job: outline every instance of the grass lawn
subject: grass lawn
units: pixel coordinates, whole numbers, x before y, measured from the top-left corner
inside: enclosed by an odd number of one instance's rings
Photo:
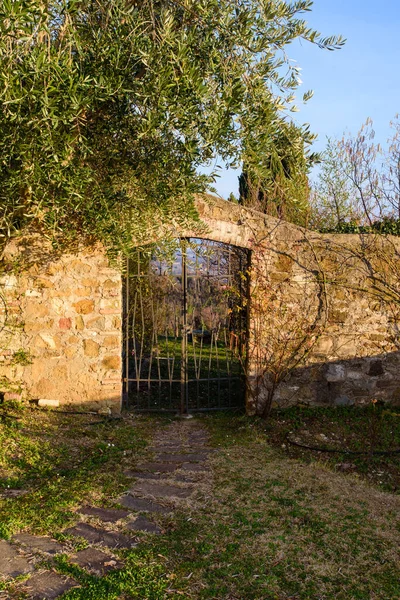
[[[276,413],[267,424],[239,415],[213,414],[199,417],[200,424],[209,429],[213,446],[220,450],[211,457],[212,473],[200,482],[193,501],[173,515],[157,515],[155,520],[167,533],[158,537],[142,534],[143,543],[133,550],[117,552],[125,561],[125,567],[100,579],[90,576],[68,562],[68,553],[56,559],[59,572],[71,573],[83,586],[66,594],[64,598],[79,600],[165,599],[169,598],[243,600],[392,600],[400,598],[400,495],[383,490],[379,479],[366,482],[371,457],[357,458],[357,467],[342,473],[337,465],[343,463],[343,456],[323,460],[322,453],[289,449],[285,440],[288,431],[307,431],[314,436],[325,435],[332,443],[332,430],[338,437],[349,428],[352,447],[357,448],[357,439],[365,438],[365,420],[371,416],[347,410],[347,414],[331,411],[293,409],[284,414]],[[133,468],[143,457],[155,427],[162,428],[169,422],[168,418],[125,416],[122,420],[105,421],[98,417],[70,415],[21,408],[9,404],[0,411],[19,418],[2,417],[0,425],[0,535],[5,538],[21,530],[55,535],[77,519],[74,510],[82,501],[107,507],[129,484],[123,473],[124,468]],[[394,477],[400,471],[398,455],[390,458],[390,471]],[[0,583],[15,598],[19,597],[10,584]],[[397,417],[389,417],[393,427],[397,426]],[[25,490],[25,495],[16,495],[15,489]],[[321,432],[317,428],[317,422],[325,425]]]

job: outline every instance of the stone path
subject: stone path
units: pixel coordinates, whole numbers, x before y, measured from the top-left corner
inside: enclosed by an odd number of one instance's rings
[[[59,597],[71,588],[80,586],[78,582],[57,572],[50,567],[42,568],[44,558],[48,566],[56,554],[68,554],[69,561],[99,578],[112,570],[123,567],[123,560],[114,554],[115,550],[132,548],[143,542],[144,538],[137,539],[137,532],[161,536],[163,532],[162,524],[158,523],[159,515],[172,514],[176,508],[193,505],[209,475],[209,467],[207,461],[211,451],[208,447],[208,434],[194,421],[176,421],[166,428],[155,433],[150,451],[152,455],[149,460],[135,466],[135,471],[125,471],[125,475],[132,479],[132,486],[114,502],[124,508],[106,508],[83,505],[76,511],[80,518],[74,526],[67,528],[62,532],[73,540],[85,540],[89,547],[76,552],[71,551],[72,544],[62,543],[45,536],[36,536],[26,533],[17,534],[9,541],[0,540],[0,580],[11,580],[19,576],[27,576],[26,580],[17,584],[17,588],[32,600],[51,600]],[[0,599],[7,598],[7,593],[0,591]]]

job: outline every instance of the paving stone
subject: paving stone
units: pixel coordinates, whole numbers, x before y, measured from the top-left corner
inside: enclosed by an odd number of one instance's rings
[[[133,540],[122,534],[107,531],[102,529],[96,528],[84,522],[80,522],[73,527],[65,530],[64,533],[66,534],[84,538],[90,543],[98,543],[110,548],[131,548],[137,546],[137,541]]]
[[[28,593],[31,600],[54,600],[72,588],[78,586],[77,582],[69,577],[63,576],[51,571],[34,574],[23,586],[24,590]]]
[[[209,456],[205,453],[191,454],[190,453],[186,454],[174,454],[167,453],[163,454],[156,455],[156,459],[160,461],[168,462],[172,463],[177,462],[197,462],[206,460]]]
[[[173,480],[180,482],[190,483],[194,483],[197,481],[194,479],[186,475],[175,475],[174,473],[173,478]]]
[[[121,497],[118,501],[118,503],[134,511],[141,512],[151,512],[165,514],[171,512],[171,510],[159,504],[152,501],[134,497],[129,494]]]
[[[148,481],[136,483],[129,491],[131,494],[146,495],[150,495],[158,498],[169,497],[185,498],[189,496],[193,493],[193,488],[184,488],[172,485],[160,483],[156,483]]]
[[[123,563],[117,559],[95,548],[87,548],[78,552],[71,560],[71,562],[99,576],[103,575],[111,570],[122,568]]]
[[[5,498],[14,498],[23,496],[27,494],[28,494],[29,490],[17,489],[5,489],[0,492],[0,497]]]
[[[138,516],[135,521],[131,521],[126,524],[126,527],[131,530],[138,531],[142,531],[155,534],[161,534],[161,529],[154,523],[150,521],[144,516]]]
[[[79,508],[77,512],[81,514],[97,517],[101,520],[105,522],[116,522],[121,519],[126,518],[129,514],[127,511],[114,509],[107,509],[96,507],[88,506],[84,506]]]
[[[189,446],[184,446],[181,444],[178,445],[174,444],[175,445],[169,444],[157,444],[153,446],[148,447],[150,448],[148,449],[152,451],[150,452],[162,452],[166,450],[168,451],[166,452],[185,452],[185,451],[188,447]]]
[[[196,446],[197,445],[200,447],[204,447],[208,445],[209,444],[209,440],[206,438],[189,437],[188,440],[188,444],[192,446]]]
[[[10,544],[4,540],[0,540],[0,576],[9,577],[16,577],[19,575],[26,574],[34,570],[33,565]]]
[[[159,480],[166,477],[166,475],[164,474],[151,472],[143,471],[129,471],[129,475],[125,474],[130,477],[132,478],[143,479]]]
[[[166,462],[150,462],[146,463],[142,463],[137,467],[142,470],[157,472],[172,472],[179,468],[177,464],[173,463],[173,464]]]
[[[209,467],[203,464],[195,463],[183,463],[181,467],[182,470],[193,472],[205,472],[209,471]]]
[[[27,547],[32,550],[37,551],[44,552],[52,555],[63,552],[64,548],[60,543],[48,537],[35,536],[27,533],[22,533],[13,536],[12,541]]]

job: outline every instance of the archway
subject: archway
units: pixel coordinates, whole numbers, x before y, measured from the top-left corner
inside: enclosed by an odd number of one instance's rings
[[[137,256],[128,260],[124,291],[124,396],[126,404],[140,411],[178,410],[182,413],[233,408],[245,405],[245,384],[243,373],[247,344],[248,250],[217,241],[199,238],[180,238],[173,249],[168,252],[155,245],[138,252]]]

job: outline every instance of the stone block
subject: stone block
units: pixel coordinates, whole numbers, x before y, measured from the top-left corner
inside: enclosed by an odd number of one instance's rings
[[[82,316],[79,316],[75,318],[75,329],[79,331],[83,331],[85,328],[85,324],[83,319]]]
[[[64,550],[63,546],[58,542],[48,537],[35,536],[27,533],[22,533],[13,536],[12,541],[23,546],[31,550],[42,552],[53,555],[63,552]]]
[[[78,314],[85,315],[92,313],[94,310],[94,300],[84,299],[73,304],[73,306]]]
[[[91,272],[92,268],[91,264],[86,263],[81,260],[77,259],[73,260],[72,260],[68,266],[68,271],[71,272],[75,273],[77,275],[85,275]]]
[[[29,321],[25,322],[24,327],[24,331],[27,333],[37,333],[43,331],[44,327],[44,324],[42,320],[36,320],[34,321]]]
[[[102,361],[102,365],[108,370],[117,370],[121,368],[121,357],[119,356],[107,356],[109,357],[105,357]]]
[[[49,289],[53,288],[55,284],[54,283],[53,281],[45,278],[39,277],[36,281],[37,288],[38,287],[42,289]]]
[[[59,400],[43,399],[39,399],[38,402],[38,406],[43,407],[50,407],[55,408],[59,407],[60,403]]]
[[[51,571],[44,571],[46,572],[36,573],[27,581],[22,585],[31,600],[54,600],[73,588],[78,586],[77,582],[71,578],[59,574]]]
[[[39,298],[42,296],[42,292],[36,289],[29,289],[25,291],[25,296],[31,298]]]
[[[103,331],[105,328],[105,321],[104,317],[98,316],[96,317],[88,320],[86,325],[87,329],[91,329]]]
[[[73,295],[79,297],[85,297],[92,296],[94,292],[94,289],[92,288],[87,287],[83,287],[81,288],[75,288],[73,291]]]
[[[99,356],[99,352],[100,348],[99,344],[94,341],[90,339],[85,339],[83,342],[85,356],[89,357],[90,358],[95,358]]]
[[[345,395],[335,397],[333,402],[335,406],[350,406],[354,405],[354,400]]]
[[[116,280],[108,279],[102,284],[102,288],[105,290],[120,290],[121,288],[121,281],[120,279]]]
[[[97,287],[99,284],[99,282],[97,278],[93,278],[82,278],[81,282],[83,285],[83,286],[91,288],[93,287]]]
[[[56,391],[57,383],[54,383],[52,379],[43,377],[37,381],[32,382],[32,393],[35,395],[44,397],[53,395]]]
[[[59,319],[59,328],[63,330],[67,330],[71,329],[72,323],[71,318],[65,318],[65,317]]]
[[[193,492],[193,487],[180,487],[173,485],[161,483],[154,481],[146,481],[144,482],[137,482],[129,491],[130,495],[141,496],[152,496],[159,499],[168,498],[188,498]]]
[[[21,401],[22,399],[22,393],[11,392],[8,392],[4,393],[4,401],[13,400]]]
[[[51,350],[57,350],[60,346],[60,342],[57,336],[45,333],[41,333],[35,337],[34,342],[34,347],[39,348],[47,348]]]
[[[151,462],[143,463],[140,465],[140,469],[157,473],[168,473],[176,471],[179,467],[179,463],[169,463]]]
[[[331,364],[333,363],[329,364],[325,375],[327,381],[330,382],[335,382],[344,381],[346,378],[346,370],[344,366],[340,364]]]
[[[349,312],[347,311],[335,309],[330,312],[329,317],[330,320],[336,323],[345,323],[347,320],[349,316]]]
[[[388,340],[389,335],[388,334],[378,333],[369,333],[367,337],[368,337],[369,340],[376,342],[384,342],[387,340]]]
[[[205,472],[209,471],[209,467],[203,464],[195,463],[183,463],[181,467],[182,470],[192,472]]]
[[[29,321],[29,320],[42,318],[49,315],[49,308],[47,304],[41,303],[37,301],[31,301],[26,302],[24,311],[25,321]]]
[[[64,355],[67,359],[71,359],[75,357],[78,353],[78,347],[75,345],[68,345],[64,350]]]
[[[0,540],[0,576],[7,577],[15,577],[32,572],[34,569],[33,565],[12,546],[7,542],[3,540]]]
[[[317,340],[317,341],[313,349],[313,353],[324,354],[328,354],[332,351],[333,345],[333,340],[330,338],[326,337],[322,337]]]
[[[118,300],[114,299],[114,300],[108,298],[106,299],[101,299],[100,302],[100,309],[120,309],[120,300]]]
[[[392,380],[388,379],[381,379],[376,382],[376,385],[377,389],[388,389],[396,387]]]
[[[62,297],[58,297],[52,298],[50,303],[52,308],[52,312],[60,316],[64,316],[66,312],[67,304],[64,294]]]
[[[348,370],[347,373],[347,379],[352,380],[361,380],[365,379],[365,375],[363,372],[352,370]]]
[[[122,519],[126,518],[129,514],[127,511],[114,509],[107,509],[99,507],[83,506],[76,511],[85,515],[96,517],[102,521],[106,522],[110,522],[114,523]]]
[[[123,567],[123,563],[114,557],[94,548],[87,548],[78,552],[75,557],[71,559],[71,562],[85,569],[98,576],[102,576],[111,570]]]
[[[128,530],[129,529],[135,531],[140,531],[155,534],[161,534],[161,529],[154,523],[149,520],[143,516],[138,516],[135,521],[128,522],[126,526]]]
[[[0,279],[0,285],[7,290],[10,289],[17,287],[18,283],[18,279],[15,275],[11,274],[3,275]]]
[[[112,322],[111,324],[113,329],[120,330],[122,325],[122,322],[121,317],[120,317],[117,316],[112,318]]]
[[[378,359],[371,361],[368,373],[369,376],[375,377],[380,376],[384,374],[384,369],[382,360]]]
[[[352,358],[357,356],[358,351],[356,343],[354,341],[350,341],[342,342],[340,337],[338,335],[338,340],[336,350],[336,356],[343,358]]]
[[[59,262],[53,262],[49,264],[46,270],[46,274],[52,276],[56,275],[64,271],[65,267],[62,262],[58,261]]]
[[[118,499],[117,502],[123,506],[124,506],[132,511],[139,512],[151,512],[165,514],[171,511],[168,508],[150,500],[140,498],[136,498],[128,494]]]
[[[121,340],[119,336],[107,336],[103,338],[102,346],[108,349],[109,348],[119,348],[121,345]]]
[[[122,534],[116,532],[112,532],[102,529],[96,528],[86,523],[81,522],[70,528],[65,530],[64,533],[70,535],[83,538],[90,543],[97,543],[110,548],[131,548],[137,546],[136,541]]]

